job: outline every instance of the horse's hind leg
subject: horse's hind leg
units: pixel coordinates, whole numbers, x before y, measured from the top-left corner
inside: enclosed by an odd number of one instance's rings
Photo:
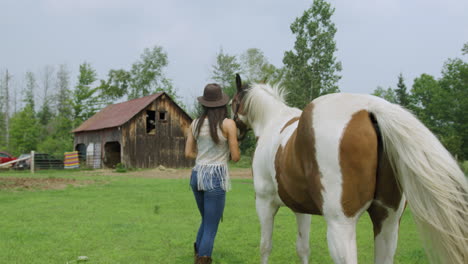
[[[295,212],[298,229],[298,233],[297,237],[296,246],[297,253],[299,257],[301,260],[302,264],[306,264],[308,263],[309,253],[310,253],[309,248],[309,237],[310,233],[311,215],[307,214],[304,214],[296,213]]]
[[[393,264],[394,256],[397,246],[399,223],[402,214],[404,210],[405,204],[404,198],[402,198],[399,206],[395,209],[393,209],[384,205],[379,201],[375,201],[368,210],[374,226],[374,263],[379,264]]]
[[[326,219],[327,223],[327,235],[328,247],[333,260],[335,264],[357,264],[357,258],[356,235],[356,228],[357,218],[335,217],[332,219]]]
[[[273,230],[274,218],[280,206],[275,205],[270,199],[260,198],[258,195],[256,198],[256,208],[258,216],[260,221],[261,227],[261,241],[260,245],[261,257],[261,264],[268,264],[268,258],[270,254],[272,246],[272,234]]]
[[[376,264],[393,264],[394,256],[397,246],[399,222],[405,207],[405,199],[399,188],[387,158],[384,154],[380,162],[378,171],[375,198],[368,210],[370,216],[373,223],[374,235],[374,259]]]

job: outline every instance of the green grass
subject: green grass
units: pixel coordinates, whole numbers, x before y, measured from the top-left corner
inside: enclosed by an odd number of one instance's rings
[[[93,176],[90,172],[42,171],[32,177],[45,178],[49,177],[94,180],[94,184],[81,187],[69,187],[62,190],[9,191],[0,190],[0,263],[66,263],[80,256],[87,256],[89,260],[81,263],[133,263],[184,264],[193,262],[193,243],[200,219],[196,207],[187,179],[154,179],[129,177],[131,172],[117,176]],[[260,262],[259,251],[260,228],[256,214],[252,180],[233,180],[233,191],[228,193],[224,219],[220,226],[213,255],[214,263],[232,263],[247,264]],[[293,213],[285,208],[281,208],[278,213],[275,222],[273,249],[269,263],[299,263],[295,250],[296,223]],[[399,245],[396,255],[395,263],[427,263],[409,211],[407,209],[401,222]],[[314,215],[311,227],[311,263],[327,264],[332,262],[329,256],[326,240],[326,227],[323,218]],[[373,237],[371,224],[367,214],[361,218],[358,227],[358,245],[359,263],[373,263]],[[28,173],[4,173],[0,177],[30,177]]]

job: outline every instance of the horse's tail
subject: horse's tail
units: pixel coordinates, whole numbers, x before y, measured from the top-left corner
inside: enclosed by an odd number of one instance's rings
[[[389,158],[399,183],[406,197],[420,232],[422,234],[428,256],[432,263],[449,263],[464,264],[468,263],[468,181],[455,160],[434,135],[416,118],[408,111],[399,106],[378,100],[369,107],[369,111],[376,117],[381,133],[385,153]]]

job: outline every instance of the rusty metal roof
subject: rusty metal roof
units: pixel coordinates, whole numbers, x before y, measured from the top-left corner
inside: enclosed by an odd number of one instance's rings
[[[157,93],[155,94],[136,99],[131,100],[124,102],[107,106],[103,109],[84,122],[77,128],[72,131],[74,133],[78,132],[98,130],[107,128],[116,127],[120,126],[124,124],[155,100],[164,93]]]

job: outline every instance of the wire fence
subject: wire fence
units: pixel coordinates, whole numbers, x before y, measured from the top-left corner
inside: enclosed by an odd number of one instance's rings
[[[20,155],[17,159],[0,164],[0,169],[30,170],[32,171],[39,170],[45,170],[52,169],[56,170],[81,168],[82,169],[99,169],[107,166],[105,164],[111,167],[116,167],[109,165],[111,161],[107,161],[101,157],[100,153],[81,153],[77,151],[69,152],[64,153],[63,157],[59,158],[46,153],[36,153],[32,150],[31,153]]]

